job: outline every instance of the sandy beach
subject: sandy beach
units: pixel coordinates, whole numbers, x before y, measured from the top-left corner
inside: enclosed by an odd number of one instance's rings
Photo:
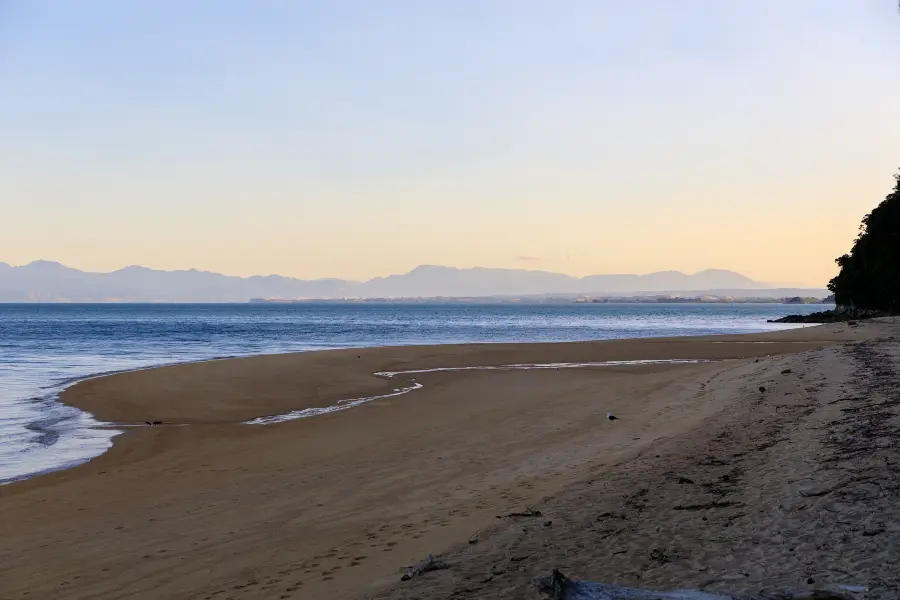
[[[0,599],[150,599],[537,598],[528,581],[556,567],[571,576],[649,588],[701,587],[731,592],[849,583],[870,586],[872,598],[895,598],[898,583],[900,428],[900,345],[892,322],[868,322],[853,328],[840,324],[753,335],[545,344],[507,344],[380,348],[277,355],[172,366],[88,380],[68,389],[62,400],[110,422],[163,421],[163,426],[129,428],[109,452],[85,465],[0,487]],[[372,373],[475,366],[673,359],[709,359],[699,364],[643,364],[566,369],[439,371],[383,379]],[[423,389],[329,414],[264,426],[241,424],[250,419],[392,392],[414,378]],[[401,584],[400,571],[431,553],[442,555],[450,567]],[[505,516],[529,508],[542,511],[540,517]]]

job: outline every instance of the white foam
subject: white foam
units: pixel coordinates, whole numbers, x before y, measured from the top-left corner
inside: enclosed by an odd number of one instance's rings
[[[713,361],[705,359],[663,359],[659,360],[629,360],[568,363],[532,363],[486,366],[445,367],[391,372],[377,372],[373,375],[392,378],[398,375],[417,374],[435,372],[474,371],[485,370],[517,370],[577,368],[617,366],[664,364],[699,364]]]
[[[344,410],[370,402],[381,399],[399,396],[423,387],[422,384],[416,383],[409,387],[400,389],[391,393],[373,396],[340,400],[337,404],[325,407],[318,407],[303,409],[279,415],[260,417],[245,422],[245,424],[252,425],[263,425],[277,423],[316,416]]]
[[[377,377],[392,379],[398,376],[436,372],[489,371],[548,369],[560,369],[657,364],[698,364],[716,361],[704,359],[667,359],[659,360],[606,361],[571,363],[534,363],[491,366],[490,365],[480,366],[446,367],[400,371],[387,371],[373,373]],[[410,378],[414,385],[403,388],[397,388],[391,393],[358,398],[340,400],[332,406],[307,408],[283,414],[255,418],[243,423],[250,425],[264,425],[317,416],[352,408],[372,401],[400,396],[424,387],[421,383],[415,382],[415,378]]]
[[[67,380],[51,388],[53,392],[43,399],[44,409],[62,412],[65,434],[48,447],[41,447],[40,451],[20,450],[16,460],[0,460],[0,485],[39,474],[68,468],[85,462],[103,453],[111,447],[113,438],[128,428],[150,426],[142,423],[106,423],[95,419],[88,413],[58,403],[58,393],[75,382],[110,375],[112,371],[100,374]],[[530,363],[503,365],[485,365],[377,372],[375,376],[387,379],[426,373],[441,372],[528,370],[537,369],[562,369],[661,364],[694,364],[712,362],[704,359],[674,359],[670,360],[643,360],[564,363]],[[424,387],[415,377],[405,377],[410,385],[393,389],[392,393],[340,400],[331,406],[302,409],[283,414],[259,417],[243,422],[250,425],[265,425],[322,415],[345,410],[378,400],[401,396]],[[114,372],[141,370],[158,366],[157,365],[119,370]],[[166,423],[167,427],[184,424]],[[23,463],[27,456],[28,460],[27,469]]]

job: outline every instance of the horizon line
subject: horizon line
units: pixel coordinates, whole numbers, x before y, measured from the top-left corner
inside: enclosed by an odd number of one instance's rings
[[[694,276],[712,271],[726,272],[738,275],[758,284],[768,286],[772,289],[787,288],[825,289],[827,284],[793,283],[762,281],[754,279],[736,270],[718,267],[709,267],[693,272],[687,272],[676,269],[663,269],[641,273],[614,272],[610,273],[591,273],[587,275],[575,275],[558,271],[525,268],[476,266],[463,267],[425,263],[419,264],[405,271],[373,276],[366,279],[352,279],[334,276],[309,279],[300,277],[275,273],[246,275],[236,275],[194,267],[187,268],[165,269],[136,264],[132,264],[106,271],[92,271],[70,266],[59,261],[42,258],[19,264],[14,264],[0,260],[0,264],[12,268],[23,268],[42,263],[57,265],[63,268],[89,274],[106,275],[130,269],[143,269],[165,273],[190,272],[203,273],[243,279],[277,277],[299,281],[323,281],[334,280],[363,283],[398,275],[406,275],[423,268],[436,268],[460,271],[483,270],[541,273],[563,276],[578,280],[599,276],[633,276],[642,277],[665,273],[676,273],[688,276]]]

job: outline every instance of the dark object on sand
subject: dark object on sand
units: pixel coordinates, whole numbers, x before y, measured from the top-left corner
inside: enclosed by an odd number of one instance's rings
[[[506,517],[513,518],[519,518],[523,517],[527,518],[540,517],[542,516],[542,512],[538,510],[534,510],[527,506],[525,512],[512,512],[507,514]]]
[[[607,418],[609,421],[613,421],[619,419],[615,415],[611,413],[607,413]]]
[[[431,571],[441,570],[449,568],[449,565],[429,554],[423,561],[415,565],[406,568],[401,578],[401,581],[406,581]]]
[[[781,374],[788,374],[792,373],[792,369],[783,369],[781,372]]]
[[[151,426],[162,425],[163,423],[162,421],[156,420],[154,421],[145,421],[145,424]]]
[[[761,386],[758,388],[760,393],[764,394],[766,391],[766,390],[765,386]]]
[[[850,600],[850,596],[827,590],[820,590],[770,593],[758,595],[749,595],[736,596],[692,590],[677,590],[669,592],[648,591],[595,582],[571,580],[556,569],[551,575],[538,577],[533,580],[534,586],[553,600]]]

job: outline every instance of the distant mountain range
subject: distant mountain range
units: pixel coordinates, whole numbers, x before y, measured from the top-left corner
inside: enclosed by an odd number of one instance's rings
[[[580,278],[544,271],[484,268],[459,268],[424,265],[406,273],[360,281],[336,279],[303,280],[275,275],[239,277],[195,270],[164,271],[138,266],[132,266],[108,273],[85,272],[50,261],[36,261],[18,268],[0,262],[0,302],[246,302],[255,298],[278,299],[399,298],[564,295],[622,295],[651,292],[709,292],[718,290],[743,291],[749,296],[771,287],[732,271],[710,269],[692,275],[670,270],[647,274],[594,275]],[[802,295],[825,290],[785,290],[783,295]]]

